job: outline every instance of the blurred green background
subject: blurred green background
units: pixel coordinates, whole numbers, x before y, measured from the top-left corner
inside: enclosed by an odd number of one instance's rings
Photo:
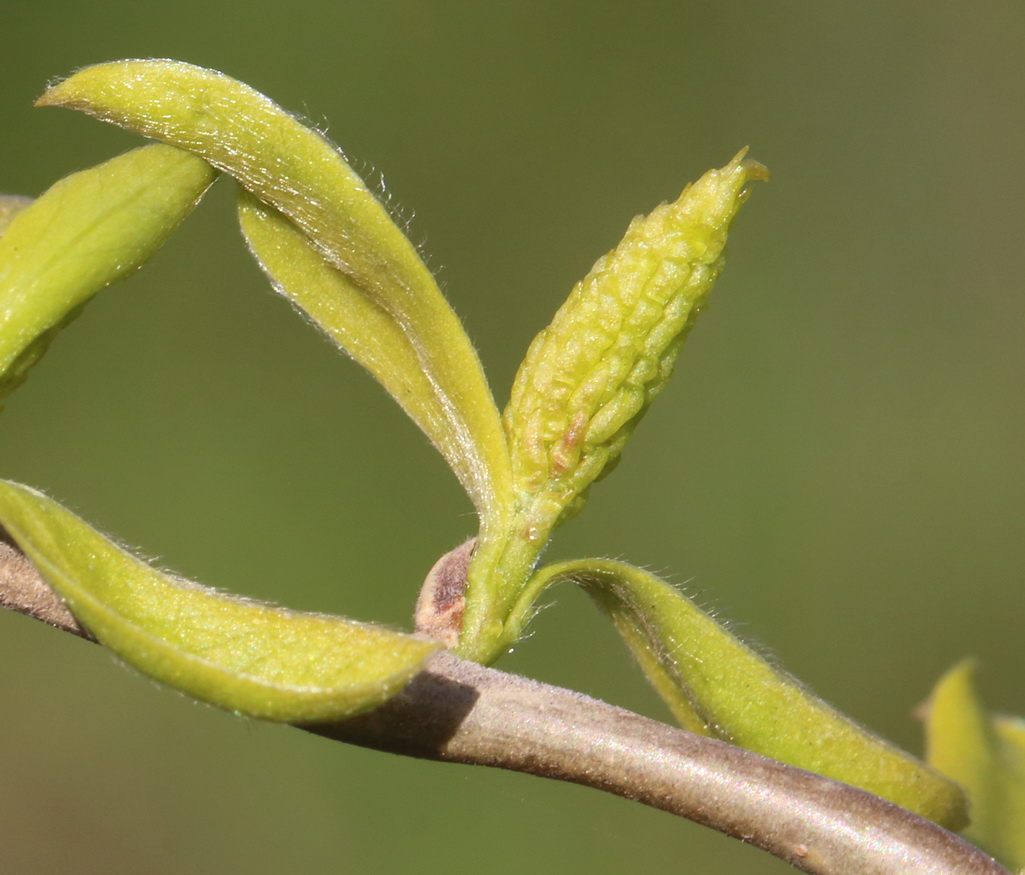
[[[919,750],[921,731],[909,715],[945,668],[969,653],[982,660],[985,691],[996,708],[1025,714],[1021,521],[1025,504],[1023,305],[1025,9],[1020,2],[939,3],[644,0],[613,2],[193,2],[171,4],[7,0],[1,8],[3,142],[0,190],[36,195],[58,177],[135,145],[136,138],[73,113],[30,107],[48,80],[86,64],[126,57],[172,57],[227,71],[323,126],[376,184],[381,176],[428,253],[504,400],[523,349],[593,260],[616,243],[627,223],[745,145],[773,170],[736,223],[728,269],[679,362],[678,374],[636,435],[621,466],[558,538],[550,558],[612,554],[668,573],[831,701],[901,743]],[[441,460],[375,384],[313,332],[271,293],[237,238],[230,185],[222,183],[149,267],[93,303],[6,405],[0,442],[1,475],[38,486],[162,564],[214,586],[292,605],[406,626],[419,582],[436,557],[473,532],[471,509]],[[581,788],[497,772],[403,760],[232,717],[157,688],[91,646],[16,615],[0,615],[0,866],[15,873],[356,872],[543,873],[767,873],[792,871],[743,845],[661,813]],[[578,594],[564,590],[502,667],[573,687],[663,717],[613,635]]]

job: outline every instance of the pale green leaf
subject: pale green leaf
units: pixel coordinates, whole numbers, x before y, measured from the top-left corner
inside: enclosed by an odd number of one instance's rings
[[[284,214],[306,234],[320,252],[405,333],[436,396],[433,405],[444,411],[445,427],[430,434],[486,519],[500,516],[509,497],[509,460],[498,413],[476,354],[459,321],[412,244],[334,146],[318,132],[302,124],[263,95],[220,73],[171,60],[120,61],[85,68],[50,89],[37,103],[74,108],[191,151],[236,177],[245,188]],[[329,332],[347,330],[335,322],[322,326]]]
[[[1025,869],[1025,720],[990,714],[982,704],[976,688],[976,664],[969,660],[953,668],[937,684],[927,711],[927,754],[929,763],[961,784],[969,794],[971,823],[964,834],[1014,870]]]
[[[929,766],[847,718],[753,650],[670,585],[642,569],[614,561],[584,560],[553,565],[540,571],[533,582],[532,602],[538,591],[558,580],[571,580],[583,587],[606,615],[610,617],[656,689],[685,729],[710,735],[789,764],[865,789],[955,830],[966,824],[964,795],[954,783]]]
[[[197,203],[214,178],[216,172],[203,160],[170,146],[152,144],[60,180],[32,204],[19,210],[0,239],[0,395],[11,391],[24,377],[27,370],[43,353],[57,332],[102,288],[132,272],[148,260]]]
[[[395,694],[416,674],[438,645],[407,635],[337,617],[298,613],[228,596],[156,570],[111,542],[65,508],[28,487],[0,480],[0,521],[81,623],[101,643],[138,670],[195,698],[242,714],[275,721],[310,722],[340,719],[377,706]]]
[[[426,434],[441,442],[447,432],[446,412],[408,336],[390,315],[371,299],[348,277],[321,256],[304,233],[279,211],[242,189],[239,202],[240,223],[250,249],[276,289],[376,378]]]

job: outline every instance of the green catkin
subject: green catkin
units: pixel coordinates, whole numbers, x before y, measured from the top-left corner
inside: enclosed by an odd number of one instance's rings
[[[540,516],[569,516],[582,506],[588,486],[613,468],[633,430],[670,375],[678,350],[723,267],[726,236],[752,180],[768,178],[764,166],[745,158],[743,151],[725,168],[710,171],[683,192],[679,199],[633,221],[620,245],[597,262],[589,274],[578,283],[549,326],[535,338],[518,373],[504,420],[512,454],[514,485],[521,495],[536,496]]]
[[[16,195],[0,195],[0,238],[4,234],[7,228],[13,220],[18,214],[32,203],[32,199],[28,197]]]
[[[612,471],[637,423],[670,376],[677,352],[723,267],[725,240],[751,181],[768,178],[765,167],[744,157],[746,149],[722,169],[709,171],[674,201],[634,220],[617,248],[602,258],[571,293],[550,324],[534,339],[518,372],[503,420],[511,457],[513,510],[503,531],[483,532],[469,569],[461,655],[489,661],[520,635],[532,612],[529,580],[534,566],[554,527],[581,509],[591,483]]]

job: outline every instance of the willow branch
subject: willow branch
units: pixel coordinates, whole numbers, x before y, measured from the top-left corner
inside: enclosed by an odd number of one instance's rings
[[[785,765],[713,739],[701,737],[570,691],[470,663],[443,651],[396,697],[374,711],[340,723],[300,727],[338,741],[419,758],[501,768],[590,786],[693,820],[763,849],[803,871],[825,875],[897,875],[956,872],[965,875],[1008,875],[1007,871],[963,839],[899,807],[855,788]],[[0,605],[84,637],[89,637],[19,549],[8,541],[0,541]]]

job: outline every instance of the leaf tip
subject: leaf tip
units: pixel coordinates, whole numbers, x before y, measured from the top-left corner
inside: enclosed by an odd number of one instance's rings
[[[68,76],[51,79],[48,83],[45,90],[33,103],[33,107],[67,106],[72,102],[75,88],[68,84],[78,76],[78,71]]]

